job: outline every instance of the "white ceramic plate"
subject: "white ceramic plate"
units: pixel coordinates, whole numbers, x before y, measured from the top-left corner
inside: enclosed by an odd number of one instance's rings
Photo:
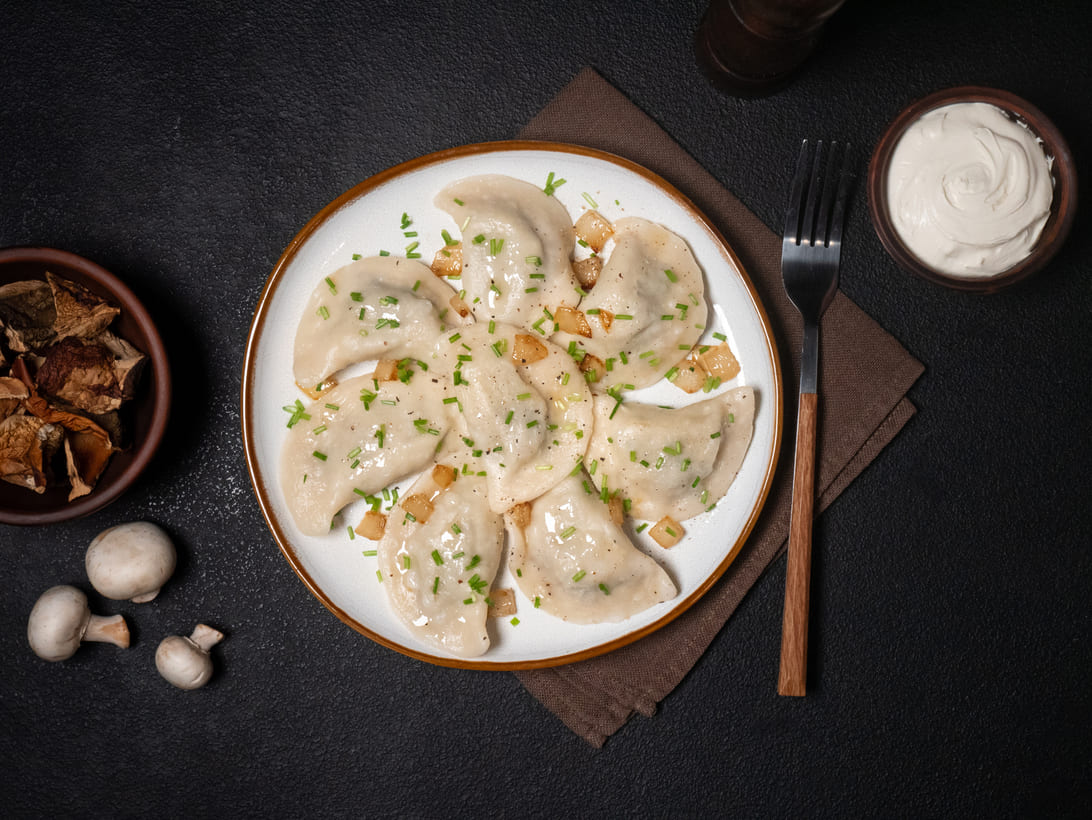
[[[243,433],[249,470],[264,516],[284,555],[310,590],[340,619],[377,642],[412,656],[441,665],[489,669],[542,667],[587,658],[624,645],[666,624],[691,606],[724,572],[742,548],[768,493],[777,457],[781,431],[782,389],[773,338],[766,315],[739,261],[707,219],[677,190],[644,168],[617,157],[581,147],[549,143],[507,142],[464,146],[401,164],[354,187],[317,214],[291,242],[270,276],[255,312],[245,358],[242,401]],[[587,626],[564,623],[533,608],[503,568],[493,586],[516,588],[518,625],[507,618],[490,620],[491,647],[483,657],[467,660],[447,655],[417,639],[394,615],[376,575],[377,559],[362,554],[376,543],[348,536],[347,526],[358,522],[367,508],[364,500],[342,512],[342,524],[320,538],[302,535],[291,520],[278,479],[280,452],[287,433],[284,405],[304,397],[293,382],[291,362],[294,336],[302,308],[315,285],[357,254],[368,256],[384,250],[399,256],[413,240],[427,265],[443,243],[442,229],[458,238],[458,226],[432,203],[437,192],[456,179],[484,173],[506,174],[543,186],[550,173],[567,181],[554,193],[575,219],[594,202],[608,219],[637,215],[658,222],[685,238],[704,272],[710,313],[706,334],[724,333],[743,368],[738,378],[720,389],[745,384],[755,388],[757,403],[754,436],[737,480],[715,509],[686,522],[687,537],[667,551],[628,525],[632,540],[663,565],[678,586],[678,597],[620,623]],[[630,395],[635,400],[676,406],[709,397],[705,394],[688,395],[665,382]],[[402,215],[411,217],[417,238],[404,237]]]

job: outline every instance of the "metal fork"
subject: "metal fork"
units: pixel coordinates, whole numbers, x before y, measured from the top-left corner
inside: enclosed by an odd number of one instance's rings
[[[778,691],[780,695],[803,696],[806,690],[807,645],[816,444],[819,323],[837,288],[843,221],[848,195],[850,175],[847,170],[848,145],[816,143],[814,148],[804,139],[796,167],[783,236],[782,272],[786,293],[801,314],[804,327],[799,402]]]

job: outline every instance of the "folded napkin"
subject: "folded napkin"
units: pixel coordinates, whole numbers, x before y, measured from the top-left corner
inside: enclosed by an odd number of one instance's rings
[[[648,637],[603,656],[564,666],[516,673],[525,687],[575,732],[598,748],[635,713],[651,717],[658,703],[680,683],[762,573],[785,549],[789,526],[796,403],[802,328],[798,314],[784,293],[780,272],[781,240],[647,116],[591,69],[582,70],[519,134],[521,138],[578,144],[614,153],[646,167],[677,187],[716,225],[740,259],[768,312],[782,361],[786,416],[778,470],[764,509],[743,550],[718,583],[684,614]],[[827,507],[891,440],[916,411],[905,395],[924,367],[841,292],[837,293],[822,322],[816,513]],[[770,665],[772,694],[778,658],[756,659]]]

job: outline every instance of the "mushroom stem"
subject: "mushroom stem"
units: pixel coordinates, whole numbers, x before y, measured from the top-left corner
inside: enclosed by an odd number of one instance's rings
[[[130,632],[122,615],[105,616],[91,615],[87,626],[82,637],[83,641],[107,642],[122,648],[128,648],[130,644]]]
[[[223,640],[224,636],[223,633],[215,629],[204,624],[198,624],[189,639],[194,642],[202,651],[207,652],[214,646]]]

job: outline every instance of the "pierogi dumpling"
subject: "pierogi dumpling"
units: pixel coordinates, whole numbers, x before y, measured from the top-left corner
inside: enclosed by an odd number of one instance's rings
[[[755,399],[753,387],[739,387],[685,407],[671,408],[627,402],[616,405],[614,397],[596,395],[594,430],[585,460],[587,464],[597,462],[594,480],[611,492],[620,491],[630,502],[630,514],[635,518],[656,521],[667,514],[680,521],[702,513],[724,496],[741,466],[753,433]]]
[[[571,263],[575,239],[571,218],[563,205],[534,184],[504,175],[482,175],[461,180],[445,188],[435,199],[435,204],[454,218],[462,233],[462,268],[461,287],[466,293],[465,300],[479,320],[491,319],[529,328],[544,315],[543,308],[554,309],[563,302],[574,306],[580,299]]]
[[[509,565],[523,594],[539,609],[562,620],[580,624],[588,624],[620,621],[674,597],[678,591],[664,569],[634,545],[622,529],[611,520],[608,507],[598,495],[585,491],[581,475],[570,475],[549,492],[532,502],[528,521],[523,527],[515,510],[505,514],[505,522],[510,542]]]
[[[490,508],[499,513],[520,502],[534,499],[554,486],[580,463],[590,438],[592,415],[592,394],[576,363],[564,350],[544,340],[537,340],[546,350],[546,358],[525,364],[516,364],[511,356],[519,329],[507,324],[479,322],[449,335],[440,344],[452,379],[470,448],[479,454],[486,468]]]
[[[435,276],[429,268],[417,261],[391,256],[377,256],[356,261],[337,270],[317,284],[305,307],[295,336],[293,369],[296,383],[307,392],[347,365],[363,361],[409,357],[422,358],[431,348],[435,338],[446,326],[462,323],[448,305],[455,292]]]
[[[388,517],[384,534],[378,545],[379,564],[388,598],[396,614],[414,634],[433,646],[460,657],[477,657],[491,646],[487,630],[488,603],[486,599],[501,562],[504,532],[503,519],[487,507],[485,479],[472,475],[459,475],[451,485],[442,488],[428,471],[414,483]],[[406,514],[409,506],[418,510],[418,515]]]
[[[338,384],[305,409],[308,419],[301,419],[290,429],[282,452],[281,482],[289,510],[299,530],[308,536],[329,533],[333,517],[350,502],[375,493],[431,464],[432,458],[451,425],[448,407],[443,402],[447,383],[425,372],[415,372],[407,384],[400,381],[375,382],[370,376],[357,377]]]
[[[614,222],[614,246],[595,285],[579,304],[592,332],[591,338],[565,333],[557,333],[553,340],[564,347],[574,341],[581,349],[601,359],[607,367],[603,378],[596,387],[633,389],[652,385],[681,360],[702,335],[707,317],[702,271],[683,239],[660,225],[641,218],[631,217]]]

